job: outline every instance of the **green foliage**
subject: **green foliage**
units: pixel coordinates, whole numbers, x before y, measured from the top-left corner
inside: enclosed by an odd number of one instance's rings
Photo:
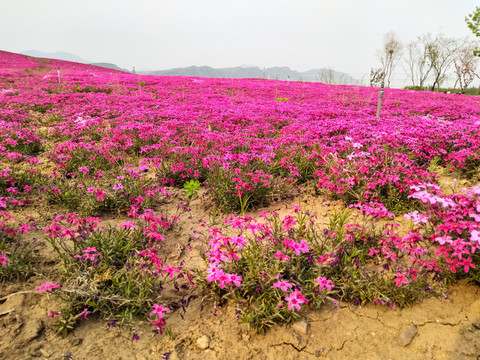
[[[476,8],[472,13],[467,15],[465,19],[466,22],[468,27],[476,37],[480,37],[480,7],[476,7]],[[474,48],[474,55],[476,56],[480,56],[480,49],[476,48],[475,50]]]
[[[476,8],[472,13],[467,15],[465,19],[466,22],[468,27],[476,37],[480,37],[480,7],[476,7]]]
[[[195,179],[196,180],[192,179],[184,183],[184,190],[185,196],[190,199],[194,198],[198,196],[198,189],[199,191],[201,185],[199,181]]]
[[[34,238],[28,240],[23,236],[21,234],[17,233],[16,226],[12,220],[6,220],[9,225],[5,225],[6,216],[2,214],[0,224],[0,255],[5,254],[8,259],[4,266],[0,264],[0,281],[25,280],[35,273],[35,264],[37,261],[36,253],[38,252],[38,241]],[[34,227],[34,222],[29,220],[27,224]]]
[[[269,174],[259,169],[254,170],[250,168],[246,169],[237,168],[234,170],[228,170],[218,167],[208,175],[206,182],[207,188],[211,191],[216,203],[221,210],[227,213],[234,211],[239,211],[242,215],[249,209],[267,205],[277,196],[278,197],[285,193],[290,185],[286,179],[282,179]]]

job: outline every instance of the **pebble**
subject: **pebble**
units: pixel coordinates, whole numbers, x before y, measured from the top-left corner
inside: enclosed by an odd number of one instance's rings
[[[303,320],[300,321],[296,322],[292,325],[292,328],[299,333],[306,335],[308,334],[309,328],[310,327],[309,323]]]
[[[400,346],[406,346],[411,343],[411,342],[418,332],[417,327],[412,324],[405,327],[397,339],[397,344]]]
[[[203,335],[197,339],[196,343],[199,349],[204,350],[208,349],[210,345],[210,339],[207,335]]]
[[[82,344],[83,340],[82,338],[74,338],[71,342],[73,346],[78,346]]]
[[[23,333],[23,337],[24,341],[28,343],[29,342],[41,335],[44,329],[44,325],[42,321],[37,319],[32,321],[25,324]]]

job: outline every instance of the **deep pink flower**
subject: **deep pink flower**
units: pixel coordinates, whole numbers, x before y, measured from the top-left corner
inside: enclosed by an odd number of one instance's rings
[[[91,313],[86,307],[82,312],[78,315],[80,319],[88,320],[87,316]]]
[[[131,221],[128,221],[124,223],[121,226],[122,228],[127,229],[133,229],[137,227],[135,223]]]
[[[0,263],[2,266],[6,266],[6,263],[9,259],[6,255],[5,253],[2,253],[0,257]]]
[[[393,281],[396,285],[396,286],[400,287],[404,284],[408,284],[409,282],[407,278],[405,273],[401,273],[397,272],[396,274],[396,278],[393,279]]]
[[[295,291],[289,295],[291,296],[285,298],[285,299],[288,303],[288,310],[290,310],[294,307],[298,312],[301,309],[300,304],[304,303],[308,303],[308,301],[302,293],[297,290],[293,290]]]
[[[45,282],[41,284],[43,285],[38,286],[35,292],[50,292],[54,289],[58,288],[61,286],[57,283],[53,284],[50,282]]]
[[[170,309],[162,305],[154,304],[153,306],[154,310],[149,314],[151,316],[155,314],[157,314],[157,315],[159,319],[163,319],[163,313],[166,312],[170,312]]]
[[[282,288],[280,289],[284,292],[287,292],[289,288],[292,288],[293,286],[293,285],[285,280],[281,280],[283,281],[277,281],[273,286],[273,288]]]
[[[319,284],[319,290],[321,290],[325,287],[328,291],[331,291],[332,288],[336,286],[335,285],[332,280],[327,280],[326,277],[321,277],[319,278],[314,280],[315,282]]]

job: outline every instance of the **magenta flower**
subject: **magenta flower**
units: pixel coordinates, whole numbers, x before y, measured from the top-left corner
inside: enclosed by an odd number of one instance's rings
[[[471,242],[478,242],[476,243],[480,245],[480,232],[476,230],[473,230],[469,233],[471,234],[470,239]],[[477,221],[479,221],[478,219]]]
[[[151,316],[155,314],[157,314],[157,315],[159,319],[163,319],[163,313],[166,312],[170,312],[170,309],[162,305],[154,304],[153,306],[154,310],[149,314]]]
[[[2,264],[2,266],[6,266],[6,263],[9,259],[6,255],[5,253],[2,253],[0,257],[0,264]]]
[[[396,278],[393,279],[393,281],[396,285],[396,286],[400,287],[404,284],[408,284],[409,282],[407,278],[405,273],[402,274],[402,273],[397,272],[396,274]]]
[[[124,223],[121,226],[122,228],[127,229],[133,229],[137,227],[135,223],[131,221],[128,221]]]
[[[87,316],[91,313],[86,307],[79,315],[78,313],[79,318],[81,319],[88,320]]]
[[[61,313],[59,311],[55,311],[51,310],[49,311],[49,315],[47,315],[47,318],[52,318],[57,316]]]
[[[120,184],[118,184],[113,185],[112,189],[113,187],[113,190],[117,191],[115,190],[120,190],[124,188],[122,184],[118,183]]]
[[[45,282],[41,284],[43,285],[38,286],[35,292],[50,292],[54,289],[58,288],[61,286],[57,283],[53,284],[50,282]]]
[[[332,288],[336,286],[335,285],[332,280],[327,280],[326,277],[321,277],[319,278],[314,280],[315,282],[319,284],[319,290],[322,290],[324,287],[328,290],[326,291],[331,291]]]
[[[300,304],[304,303],[308,303],[308,301],[302,293],[297,290],[293,290],[295,291],[289,295],[291,296],[285,298],[285,299],[288,303],[288,310],[290,310],[294,307],[298,312],[301,309]]]
[[[280,288],[283,292],[287,292],[288,290],[289,289],[293,287],[294,286],[290,283],[284,280],[282,281],[277,281],[273,286],[273,288]]]
[[[281,261],[286,261],[290,260],[290,257],[288,255],[284,255],[281,251],[278,250],[274,255],[274,257],[283,260]]]
[[[229,278],[228,283],[232,283],[235,284],[236,287],[239,287],[241,285],[242,277],[242,276],[235,274],[228,274]]]
[[[173,274],[176,273],[180,272],[180,270],[172,266],[166,265],[165,266],[165,270],[163,270],[163,273],[169,273],[167,274],[171,277],[173,277]]]

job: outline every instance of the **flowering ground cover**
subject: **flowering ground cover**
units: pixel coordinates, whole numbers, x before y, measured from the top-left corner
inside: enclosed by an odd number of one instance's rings
[[[126,324],[133,341],[141,339],[132,319],[146,318],[155,334],[175,338],[175,324],[168,319],[190,312],[191,306],[234,307],[234,317],[254,332],[262,333],[278,324],[300,321],[306,311],[347,303],[357,305],[373,304],[390,309],[407,307],[433,296],[444,296],[448,286],[460,280],[480,283],[480,98],[392,89],[386,90],[381,119],[375,118],[378,92],[375,88],[247,79],[222,79],[140,76],[87,65],[28,57],[0,51],[0,281],[4,284],[31,284],[31,292],[57,299],[54,307],[48,309],[46,325],[66,336],[90,319],[106,319],[108,328]],[[335,210],[322,214],[306,205],[312,198],[335,204]],[[290,203],[289,210],[279,212],[276,205]],[[449,177],[450,188],[441,180]]]

